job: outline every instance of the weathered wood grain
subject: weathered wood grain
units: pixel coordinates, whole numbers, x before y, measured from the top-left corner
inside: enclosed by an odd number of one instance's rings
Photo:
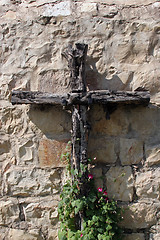
[[[85,62],[87,53],[88,45],[86,44],[75,43],[75,48],[73,48],[70,45],[66,51],[62,53],[62,57],[63,56],[67,59],[69,68],[71,72],[70,77],[70,81],[71,91],[74,92],[84,92],[86,91],[86,87],[85,70]]]
[[[67,98],[67,94],[65,95],[60,95],[48,93],[37,92],[27,91],[13,91],[11,97],[11,103],[14,104],[43,104],[60,105],[65,105],[65,102]]]
[[[42,104],[61,105],[70,106],[78,104],[83,105],[90,105],[94,103],[106,104],[109,103],[129,104],[142,105],[148,105],[148,104],[150,100],[150,96],[149,92],[146,91],[142,92],[132,92],[116,91],[100,90],[98,91],[92,91],[85,93],[87,94],[79,93],[72,93],[60,95],[56,94],[48,93],[37,92],[21,91],[13,91],[12,93],[11,100],[12,104]]]

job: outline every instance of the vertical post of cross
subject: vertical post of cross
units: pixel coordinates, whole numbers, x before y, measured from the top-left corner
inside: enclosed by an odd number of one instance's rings
[[[72,129],[71,140],[72,144],[71,165],[71,169],[76,169],[82,173],[82,177],[78,180],[80,184],[80,195],[86,195],[86,188],[87,190],[86,183],[87,171],[82,172],[81,168],[81,164],[87,168],[88,161],[87,154],[87,142],[88,138],[87,119],[87,110],[88,106],[81,104],[77,104],[72,106]],[[81,94],[81,96],[86,95],[86,89],[85,66],[85,62],[87,53],[88,45],[82,44],[77,43],[74,50],[71,45],[62,55],[67,59],[69,67],[71,71],[70,78],[70,85],[72,94],[77,92]],[[77,226],[78,224],[79,229],[82,229],[83,217],[83,213],[79,213],[78,221]],[[72,176],[73,181],[75,176]]]

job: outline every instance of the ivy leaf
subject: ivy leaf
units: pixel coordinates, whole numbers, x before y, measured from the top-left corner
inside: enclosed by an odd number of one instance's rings
[[[88,200],[93,203],[96,201],[97,197],[96,196],[92,194],[92,196],[91,194],[88,198]]]
[[[110,231],[112,228],[113,227],[109,224],[106,229],[108,231]]]
[[[92,219],[95,223],[98,219],[98,217],[94,215],[92,218]]]
[[[79,211],[79,208],[75,208],[75,215],[77,215]]]
[[[97,229],[99,233],[103,233],[104,231],[104,229],[103,228],[99,228]]]
[[[59,240],[67,240],[67,238],[65,234],[67,233],[63,231],[59,231],[58,234],[58,236]]]

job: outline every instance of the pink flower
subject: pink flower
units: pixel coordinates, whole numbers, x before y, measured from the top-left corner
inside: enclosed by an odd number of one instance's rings
[[[100,192],[104,191],[103,190],[103,189],[99,187],[98,190]]]
[[[93,175],[92,174],[88,174],[88,178],[91,179],[93,179]]]
[[[94,161],[95,160],[98,158],[94,157]]]
[[[83,237],[83,234],[81,233],[80,237]]]
[[[107,196],[105,199],[107,202],[109,200]]]
[[[103,193],[106,197],[108,194],[105,190]]]

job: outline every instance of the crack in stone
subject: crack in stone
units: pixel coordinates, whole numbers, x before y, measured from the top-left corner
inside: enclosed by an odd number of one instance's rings
[[[19,210],[19,217],[20,221],[25,221],[26,216],[25,218],[24,208],[22,203],[20,203],[18,204]]]

